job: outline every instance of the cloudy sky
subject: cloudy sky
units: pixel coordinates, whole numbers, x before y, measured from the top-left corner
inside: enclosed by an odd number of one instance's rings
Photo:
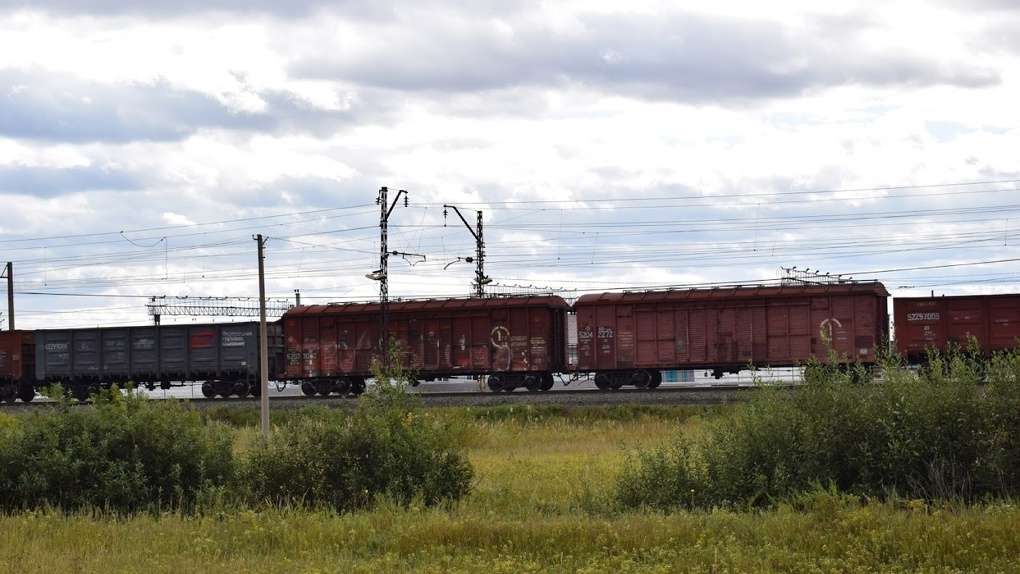
[[[629,1],[237,0],[0,0],[0,263],[14,262],[15,320],[19,328],[147,323],[147,297],[258,297],[256,233],[266,237],[267,296],[314,302],[376,299],[380,284],[364,276],[380,266],[380,221],[387,207],[390,298],[464,296],[472,293],[477,212],[482,212],[487,292],[559,288],[566,292],[774,282],[791,267],[883,281],[894,295],[1020,291],[1020,4],[1009,0],[759,1]],[[376,204],[385,185],[388,205]]]

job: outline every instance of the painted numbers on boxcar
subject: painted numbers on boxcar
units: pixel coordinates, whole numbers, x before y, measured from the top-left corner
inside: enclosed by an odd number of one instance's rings
[[[504,326],[498,325],[492,328],[490,339],[493,347],[492,354],[492,370],[497,371],[509,371],[511,367],[512,357],[513,353],[510,344],[510,335],[508,329]]]
[[[937,328],[942,319],[941,312],[936,308],[937,301],[920,301],[915,304],[916,310],[907,313],[906,318],[908,325],[910,339],[921,348],[925,348],[942,338],[938,333]]]

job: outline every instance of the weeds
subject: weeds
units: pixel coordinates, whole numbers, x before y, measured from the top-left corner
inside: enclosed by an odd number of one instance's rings
[[[98,508],[119,512],[192,508],[198,500],[233,483],[234,466],[229,430],[223,425],[209,423],[177,401],[149,401],[130,393],[124,394],[115,386],[95,396],[93,408],[68,410],[62,402],[53,411],[24,418],[19,425],[4,428],[0,441],[0,507],[7,509],[50,507],[66,510]]]
[[[242,474],[250,499],[276,505],[302,504],[314,507],[324,506],[339,511],[350,511],[373,506],[383,499],[406,506],[418,503],[431,506],[459,500],[469,492],[474,470],[457,446],[450,428],[442,421],[424,412],[418,397],[405,392],[405,382],[410,376],[400,368],[399,346],[393,345],[389,362],[374,364],[376,387],[359,397],[358,409],[351,415],[319,408],[278,430],[268,439],[257,440],[246,455]]]
[[[659,509],[772,506],[826,484],[840,492],[882,500],[891,496],[929,501],[955,501],[961,503],[1015,496],[1020,489],[1020,419],[1017,394],[1020,351],[996,353],[986,365],[972,347],[932,356],[921,374],[905,368],[896,357],[882,356],[876,368],[879,379],[862,385],[858,366],[847,367],[837,356],[807,371],[804,385],[792,391],[761,387],[750,402],[711,420],[696,442],[681,436],[670,446],[632,456],[617,489],[619,502],[628,507],[648,506]],[[988,381],[984,388],[978,386],[983,377]]]

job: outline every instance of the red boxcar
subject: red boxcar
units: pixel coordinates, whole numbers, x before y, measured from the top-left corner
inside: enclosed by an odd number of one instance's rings
[[[33,331],[19,331],[0,331],[0,400],[11,403],[19,398],[26,402],[31,401],[35,395],[34,389],[35,367],[35,335]]]
[[[896,347],[898,353],[913,363],[924,362],[928,348],[943,351],[951,344],[967,347],[969,337],[974,337],[983,352],[987,352],[1015,348],[1020,334],[1020,295],[1016,294],[990,295],[896,298],[893,307]]]
[[[596,294],[583,296],[575,303],[578,330],[577,371],[595,373],[595,384],[603,389],[623,386],[654,387],[661,382],[661,369],[711,369],[717,378],[725,372],[738,372],[752,364],[758,367],[794,367],[814,357],[824,359],[830,349],[854,362],[874,363],[877,346],[888,342],[887,289],[879,282],[814,285],[790,285]]]
[[[548,390],[553,384],[552,374],[565,371],[565,326],[568,304],[559,296],[521,296],[517,297],[397,301],[388,303],[388,332],[400,345],[405,367],[413,369],[425,380],[449,376],[487,376],[492,390],[511,390],[522,385],[531,390]],[[360,391],[371,372],[373,360],[381,358],[381,305],[377,303],[351,303],[294,307],[283,316],[286,345],[286,375],[288,379],[301,381],[305,394]]]

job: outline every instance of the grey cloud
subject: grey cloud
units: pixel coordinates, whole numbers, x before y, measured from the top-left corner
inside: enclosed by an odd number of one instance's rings
[[[174,88],[164,83],[116,85],[84,81],[73,77],[0,71],[0,137],[41,141],[122,143],[132,141],[179,141],[187,138],[200,129],[215,128],[266,133],[307,133],[319,136],[326,136],[355,122],[356,118],[352,112],[323,110],[304,105],[289,93],[282,91],[270,91],[257,94],[269,105],[266,113],[234,112],[207,94]],[[390,107],[380,95],[377,107],[364,112],[368,120],[385,123]]]
[[[518,25],[510,38],[469,21],[444,20],[400,28],[400,42],[380,42],[361,53],[339,51],[340,55],[311,58],[293,63],[292,73],[301,77],[341,79],[388,89],[441,92],[500,90],[513,87],[580,84],[588,89],[649,99],[671,99],[698,103],[792,96],[814,89],[857,83],[878,86],[951,84],[969,88],[998,84],[998,72],[957,62],[938,62],[923,52],[884,53],[868,48],[861,35],[868,22],[858,19],[820,21],[807,32],[764,22],[675,13],[656,16],[580,16],[583,32],[572,36],[525,24]],[[381,37],[395,37],[396,29],[379,29]]]
[[[138,175],[97,165],[67,168],[50,168],[19,166],[0,166],[0,193],[27,195],[42,198],[50,198],[73,192],[101,190],[108,191],[139,189],[145,182]]]
[[[91,141],[122,142],[136,140],[166,141],[183,139],[204,123],[214,123],[215,118],[227,119],[227,114],[217,102],[202,94],[174,91],[166,86],[126,85],[116,86],[85,82],[73,78],[36,75],[0,72],[0,85],[7,89],[0,96],[0,135],[14,138],[53,141],[87,142]]]
[[[274,0],[177,0],[170,2],[140,2],[129,0],[2,0],[0,4],[0,9],[20,10],[18,9],[39,10],[62,15],[126,16],[140,16],[152,18],[185,16],[198,13],[225,12],[240,14],[270,14],[284,16],[304,16],[324,6],[342,3],[325,0],[293,0],[285,2]],[[355,0],[346,4],[368,8],[369,2]]]
[[[249,17],[269,16],[290,19],[308,18],[323,13],[341,14],[345,19],[361,21],[389,20],[398,12],[429,10],[445,10],[450,8],[450,3],[439,0],[418,0],[410,2],[367,0],[184,0],[147,2],[140,2],[136,0],[0,0],[0,10],[19,10],[42,11],[52,14],[66,16],[84,15],[117,17],[124,16],[152,19],[163,19],[216,14]],[[470,12],[477,15],[497,14],[524,8],[523,3],[515,0],[490,0],[456,7],[459,12]]]
[[[1010,12],[1020,12],[1020,5],[1014,0],[938,0],[938,4],[944,5],[954,9],[966,10],[971,12],[992,10]]]

